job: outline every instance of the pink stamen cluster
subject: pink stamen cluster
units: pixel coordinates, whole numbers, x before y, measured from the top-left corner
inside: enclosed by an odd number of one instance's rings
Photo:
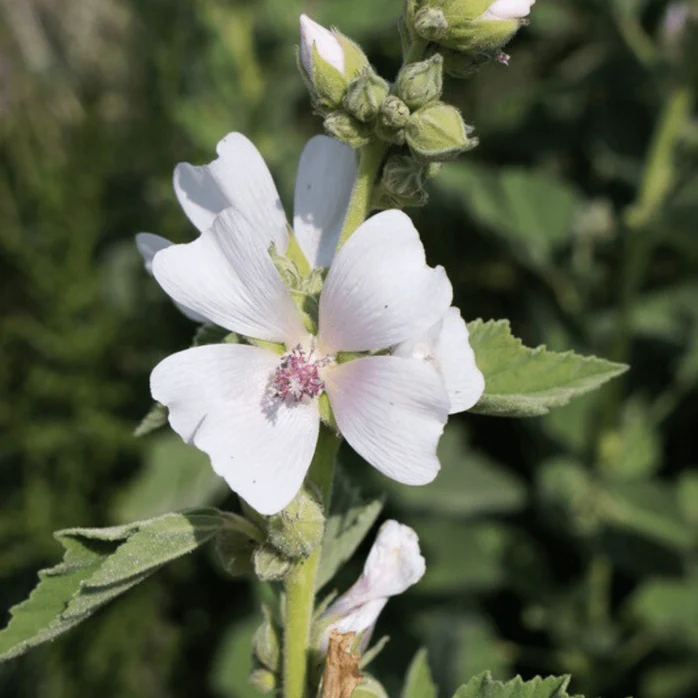
[[[312,360],[312,351],[308,354],[299,346],[283,356],[276,370],[270,386],[272,396],[291,402],[300,402],[304,397],[315,398],[325,389],[324,381],[320,378],[318,369],[325,362]]]

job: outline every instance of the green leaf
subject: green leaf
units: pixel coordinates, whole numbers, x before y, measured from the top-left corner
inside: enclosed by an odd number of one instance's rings
[[[197,449],[184,443],[177,435],[169,433],[153,437],[147,444],[143,465],[139,473],[118,496],[114,514],[117,520],[130,521],[150,518],[174,511],[214,504],[220,501],[228,489],[223,480],[212,470],[208,457]]]
[[[66,550],[63,563],[39,573],[40,582],[27,600],[11,609],[11,622],[0,634],[0,662],[21,655],[33,647],[56,637],[91,615],[102,605],[145,579],[167,562],[194,550],[214,536],[221,526],[222,518],[218,510],[204,509],[163,516],[157,519],[104,529],[68,529],[54,534]]]
[[[583,200],[577,191],[564,181],[544,173],[514,168],[489,169],[478,165],[460,163],[445,167],[437,182],[438,186],[456,195],[463,202],[468,213],[499,236],[504,241],[510,245],[513,253],[527,266],[539,269],[550,265],[554,251],[569,241],[574,215]]]
[[[331,580],[342,565],[349,560],[377,519],[383,506],[383,499],[376,498],[366,501],[362,500],[358,489],[354,487],[339,469],[333,488],[331,511],[326,523],[319,569],[316,584],[317,591]]]
[[[694,577],[685,580],[665,579],[657,579],[645,583],[634,593],[629,605],[631,613],[656,636],[671,645],[689,645],[698,649],[698,578]]]
[[[456,691],[454,698],[568,698],[567,688],[570,680],[570,676],[540,678],[536,677],[529,681],[525,681],[519,676],[506,683],[493,680],[489,671],[475,677]]]
[[[474,676],[488,669],[498,678],[510,675],[510,657],[504,642],[500,641],[496,629],[486,616],[475,612],[465,613],[457,608],[443,608],[426,612],[419,615],[414,625],[414,631],[417,636],[424,639],[431,659],[430,663],[436,680],[442,688],[451,692]]]
[[[410,664],[401,696],[401,698],[437,698],[437,690],[432,678],[431,672],[429,667],[427,653],[426,649],[420,649],[415,656]]]
[[[547,351],[543,345],[535,349],[524,347],[522,342],[511,334],[509,322],[505,320],[484,322],[480,320],[469,323],[470,342],[476,357],[477,364],[485,377],[486,385],[484,394],[472,411],[477,413],[499,416],[524,417],[540,416],[549,413],[551,409],[567,404],[571,399],[598,388],[609,380],[625,372],[628,366],[593,357],[583,357],[572,352],[558,353]]]
[[[526,488],[519,478],[486,456],[469,449],[465,431],[460,423],[454,421],[449,423],[439,443],[438,455],[442,468],[434,482],[422,487],[406,487],[387,480],[384,484],[399,503],[412,510],[464,517],[470,517],[485,513],[508,513],[521,509],[526,503]]]

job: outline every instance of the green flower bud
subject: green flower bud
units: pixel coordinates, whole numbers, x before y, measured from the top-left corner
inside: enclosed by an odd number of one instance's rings
[[[341,111],[337,111],[330,114],[325,119],[323,124],[326,131],[329,135],[344,143],[356,149],[363,147],[369,143],[371,139],[371,133],[369,128],[347,113]]]
[[[393,155],[386,162],[383,171],[381,182],[387,192],[403,205],[425,205],[428,195],[424,189],[425,173],[425,167],[411,156],[399,155]]]
[[[439,42],[448,30],[449,26],[444,13],[441,9],[430,7],[424,7],[416,13],[414,21],[414,29],[417,35],[428,41]]]
[[[352,698],[388,698],[388,694],[380,683],[372,676],[364,674],[360,684],[356,688],[352,694]]]
[[[257,630],[253,638],[253,649],[255,657],[264,667],[272,672],[278,671],[280,664],[280,645],[278,633],[273,623],[271,612],[267,606],[262,607],[264,619],[263,623]]]
[[[413,24],[415,33],[429,41],[435,42],[444,47],[464,52],[496,54],[512,37],[525,22],[534,0],[426,0],[422,8],[415,14]]]
[[[436,54],[428,60],[406,65],[399,73],[395,86],[395,92],[410,110],[418,109],[441,96],[443,85],[443,59],[440,54]]]
[[[370,69],[366,69],[349,84],[343,100],[343,106],[349,113],[361,122],[369,122],[375,119],[382,104],[388,94],[389,86],[387,82]]]
[[[253,570],[252,557],[255,549],[264,538],[264,534],[255,524],[240,516],[233,514],[226,514],[224,525],[215,540],[215,547],[217,556],[222,566],[228,574],[234,577],[238,577],[251,574]]]
[[[253,555],[254,572],[260,581],[278,581],[283,580],[290,570],[293,563],[286,557],[280,554],[278,550],[269,544],[256,549]]]
[[[381,124],[389,128],[399,129],[405,127],[409,121],[410,113],[410,109],[401,98],[394,95],[390,95],[385,100],[380,107],[379,120]]]
[[[268,519],[268,542],[287,558],[294,560],[308,557],[317,547],[321,543],[324,530],[324,519],[323,508],[319,500],[305,485],[295,498],[284,510]]]
[[[455,157],[461,153],[476,147],[478,140],[470,137],[472,129],[465,124],[459,112],[455,107],[439,102],[432,102],[419,110],[412,115],[405,131],[407,142],[413,155],[419,159],[430,161],[440,161]]]
[[[319,111],[326,112],[339,107],[348,85],[360,72],[369,65],[368,60],[359,47],[336,30],[328,30],[312,20],[305,15],[301,15],[300,22],[301,41],[298,56],[300,70],[308,86],[313,103]]]
[[[277,679],[275,674],[263,668],[257,668],[252,671],[249,677],[248,682],[250,685],[262,693],[268,694],[274,692],[277,686]]]

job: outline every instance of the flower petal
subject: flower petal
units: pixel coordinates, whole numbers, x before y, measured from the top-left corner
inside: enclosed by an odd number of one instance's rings
[[[329,266],[334,255],[356,176],[356,158],[352,148],[326,136],[316,136],[309,141],[300,157],[295,188],[294,213],[294,232],[305,255],[312,267]]]
[[[239,133],[230,133],[217,144],[218,157],[208,165],[196,166],[182,162],[175,167],[173,182],[176,194],[181,206],[193,224],[203,233],[210,227],[219,213],[232,206],[252,223],[264,240],[267,247],[273,241],[281,252],[285,251],[288,240],[287,222],[277,190],[267,166],[258,150],[246,137]]]
[[[326,369],[323,374],[332,409],[340,431],[355,451],[385,475],[403,484],[422,485],[431,482],[440,468],[436,453],[437,444],[448,416],[449,401],[441,379],[433,367],[422,361],[391,356],[372,356],[358,359]]]
[[[267,388],[271,376],[278,363],[279,357],[268,351],[252,346],[218,344],[192,348],[169,356],[157,365],[151,375],[151,391],[154,399],[168,407],[170,425],[184,439],[209,455],[214,471],[225,479],[229,486],[255,509],[266,516],[277,513],[291,501],[300,488],[314,453],[319,427],[319,415],[316,403],[298,404],[290,407],[282,403],[272,410],[268,403]]]
[[[295,344],[306,335],[299,314],[268,253],[266,242],[249,222],[234,209],[227,209],[216,218],[212,227],[193,242],[183,245],[174,245],[159,252],[153,260],[153,273],[157,281],[173,300],[202,315],[212,322],[230,330],[259,339]]]
[[[171,246],[172,242],[163,237],[149,233],[139,233],[135,236],[137,248],[143,259],[145,268],[148,273],[152,275],[152,262],[155,254],[161,250]],[[180,303],[174,302],[178,309],[187,317],[193,321],[199,323],[205,323],[207,319],[194,311],[187,308]]]
[[[443,267],[427,267],[423,247],[418,234],[408,216],[398,210],[379,213],[361,225],[337,254],[332,264],[320,298],[319,317],[319,343],[322,351],[329,353],[340,351],[362,351],[386,348],[423,333],[443,316],[452,299],[452,289]]]
[[[470,409],[475,405],[484,391],[485,385],[484,377],[476,365],[474,352],[470,346],[468,330],[457,308],[450,307],[441,321],[435,325],[422,337],[414,341],[410,340],[399,345],[391,353],[396,356],[422,359],[433,364],[442,377],[450,400],[450,415]]]

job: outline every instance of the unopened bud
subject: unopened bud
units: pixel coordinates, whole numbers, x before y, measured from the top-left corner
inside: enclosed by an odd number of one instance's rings
[[[284,510],[270,517],[268,521],[268,542],[287,558],[294,560],[308,557],[317,547],[321,543],[324,530],[324,521],[323,508],[317,497],[308,489],[304,487]]]
[[[379,119],[382,125],[391,128],[399,129],[407,125],[410,115],[410,110],[403,100],[394,95],[389,95],[382,104],[380,110]]]
[[[424,205],[428,197],[424,189],[425,173],[425,167],[411,156],[395,155],[389,158],[385,164],[381,181],[388,193],[401,203],[400,207],[412,205]]]
[[[414,19],[414,29],[417,35],[429,41],[438,42],[447,32],[449,26],[443,11],[436,7],[424,7],[417,12]]]
[[[355,688],[353,693],[351,694],[352,698],[388,698],[388,694],[380,683],[372,676],[364,674],[360,684]]]
[[[360,71],[368,66],[368,60],[359,47],[336,30],[329,30],[302,14],[300,20],[300,63],[303,74],[308,84],[313,101],[320,110],[336,109],[340,105],[349,83]]]
[[[395,89],[396,93],[411,110],[418,109],[441,96],[443,85],[443,59],[440,54],[436,54],[429,59],[424,61],[406,65],[400,72],[397,78]]]
[[[248,682],[252,687],[265,694],[273,693],[277,686],[277,679],[274,673],[262,668],[257,668],[252,671],[249,677]]]
[[[283,580],[290,570],[293,564],[291,560],[280,554],[278,550],[269,544],[256,549],[253,555],[253,562],[255,574],[260,581],[278,581]]]
[[[363,147],[369,143],[371,139],[371,131],[367,126],[348,114],[342,111],[336,111],[329,114],[325,119],[323,123],[326,132],[331,136],[355,149]]]
[[[438,43],[442,46],[464,52],[483,53],[495,53],[510,39],[523,24],[535,0],[426,0],[425,4],[416,14],[414,20],[414,29],[417,34],[426,40]]]
[[[238,577],[251,574],[253,570],[252,556],[256,548],[265,535],[254,524],[242,517],[234,514],[228,514],[225,519],[225,523],[216,537],[215,543],[216,553],[221,564],[227,573],[234,577]]]
[[[348,85],[343,101],[344,108],[359,121],[366,123],[374,120],[378,113],[380,107],[388,94],[389,88],[387,82],[370,69],[366,69]]]
[[[253,640],[253,649],[256,659],[268,670],[275,672],[279,669],[280,663],[280,646],[278,634],[274,626],[270,610],[265,606],[263,606],[264,621],[255,633]]]
[[[412,115],[405,131],[407,142],[413,155],[423,160],[430,161],[441,161],[454,157],[463,152],[474,148],[477,144],[477,139],[470,138],[471,128],[465,124],[459,112],[455,107],[439,102],[432,102],[419,110]]]

